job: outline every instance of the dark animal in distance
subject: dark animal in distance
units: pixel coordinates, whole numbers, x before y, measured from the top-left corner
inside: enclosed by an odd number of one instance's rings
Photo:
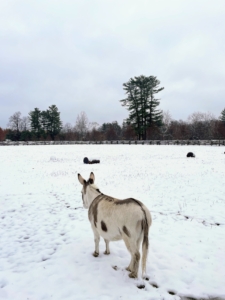
[[[84,163],[87,164],[93,164],[100,163],[100,160],[92,160],[90,161],[86,156],[83,160]]]
[[[193,152],[188,152],[187,155],[187,157],[193,157],[194,159],[195,155]]]

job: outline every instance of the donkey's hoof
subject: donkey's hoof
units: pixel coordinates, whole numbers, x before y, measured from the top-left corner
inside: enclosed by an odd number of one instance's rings
[[[94,257],[98,257],[99,255],[99,253],[95,252],[93,254]]]
[[[105,255],[109,255],[111,253],[106,251],[104,253]]]
[[[125,269],[129,272],[131,272],[131,269],[128,267]]]
[[[130,278],[137,278],[137,274],[133,272],[132,271],[129,275]]]

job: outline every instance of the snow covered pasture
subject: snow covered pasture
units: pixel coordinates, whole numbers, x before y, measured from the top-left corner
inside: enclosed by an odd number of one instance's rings
[[[195,299],[219,297],[225,300],[225,147],[195,146],[158,146],[136,145],[63,145],[59,146],[32,146],[0,147],[0,299],[21,300],[28,300],[121,299],[184,299],[189,296]],[[93,233],[88,218],[87,210],[82,207],[81,186],[77,179],[77,172],[87,179],[92,170],[95,175],[97,184],[102,193],[122,199],[132,197],[140,200],[151,210],[153,223],[150,229],[150,248],[147,265],[148,280],[129,278],[126,269],[131,257],[122,241],[110,243],[111,255],[104,255],[105,246],[102,239],[100,243],[100,255],[96,258],[92,256],[94,249]],[[100,159],[102,163],[94,165],[83,165],[84,156]],[[197,158],[186,158],[188,151],[193,151]]]

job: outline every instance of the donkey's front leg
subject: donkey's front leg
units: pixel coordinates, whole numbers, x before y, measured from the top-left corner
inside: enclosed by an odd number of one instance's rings
[[[95,252],[93,254],[94,257],[98,257],[99,255],[99,246],[100,236],[97,230],[93,228],[92,227],[94,234],[95,248]]]
[[[103,240],[105,240],[106,248],[105,252],[103,253],[107,255],[110,254],[109,245],[109,240],[105,239]]]

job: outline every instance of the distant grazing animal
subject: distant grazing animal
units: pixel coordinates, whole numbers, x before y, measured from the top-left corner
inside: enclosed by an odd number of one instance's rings
[[[83,160],[84,163],[87,164],[93,164],[100,163],[100,160],[95,160],[89,161],[89,160],[86,156]]]
[[[91,171],[88,181],[84,180],[82,176],[78,173],[78,180],[83,185],[82,194],[83,206],[88,209],[88,215],[94,235],[95,245],[95,249],[93,256],[97,257],[99,254],[99,246],[100,236],[104,238],[106,246],[105,254],[110,254],[109,245],[109,241],[115,241],[123,239],[127,248],[131,255],[131,260],[129,265],[126,269],[130,272],[129,277],[134,278],[138,277],[138,273],[140,258],[140,245],[142,242],[142,277],[146,271],[146,266],[149,244],[149,237],[148,239],[149,230],[152,220],[150,213],[147,207],[141,202],[132,198],[121,200],[102,194],[94,183],[95,179],[94,173]]]
[[[194,159],[195,155],[193,152],[188,152],[187,155],[187,157],[193,157]]]

